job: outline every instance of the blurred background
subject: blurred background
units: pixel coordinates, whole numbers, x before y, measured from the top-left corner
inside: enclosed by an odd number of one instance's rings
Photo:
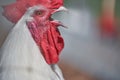
[[[119,11],[120,5],[120,0],[64,0],[65,4],[64,4],[69,10],[70,11],[66,13],[62,12],[56,13],[53,17],[63,22],[68,28],[68,29],[63,28],[61,27],[59,28],[61,33],[64,38],[65,42],[65,47],[60,56],[61,60],[59,64],[61,68],[66,79],[67,80],[120,80],[120,31],[120,9]],[[15,26],[2,16],[2,8],[0,8],[0,46],[1,46],[5,39],[8,33],[12,28],[13,26]],[[0,0],[0,5],[4,5],[9,4],[14,2],[16,0]]]

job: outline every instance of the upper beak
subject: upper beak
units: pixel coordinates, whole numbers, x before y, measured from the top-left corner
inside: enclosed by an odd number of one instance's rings
[[[53,14],[57,12],[63,11],[68,12],[68,9],[63,6],[60,7],[56,10],[53,12]]]
[[[56,12],[61,11],[66,11],[67,13],[68,9],[63,6],[62,6],[56,10]]]

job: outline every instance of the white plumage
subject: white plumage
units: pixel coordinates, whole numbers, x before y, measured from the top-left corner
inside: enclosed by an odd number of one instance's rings
[[[31,12],[32,12],[31,10],[29,14],[29,12],[26,12],[23,16],[18,22],[15,26],[10,32],[3,45],[1,48],[0,53],[2,56],[1,55],[0,70],[0,80],[64,80],[61,72],[57,64],[55,65],[48,65],[46,62],[39,49],[32,37],[28,29],[26,24],[26,20],[30,20],[31,18],[30,16]],[[35,10],[36,7],[34,7],[30,9],[33,10]]]

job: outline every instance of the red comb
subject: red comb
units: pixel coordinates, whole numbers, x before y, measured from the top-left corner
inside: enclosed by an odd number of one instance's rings
[[[51,9],[56,9],[63,5],[63,0],[18,0],[14,3],[9,5],[3,6],[4,11],[3,14],[8,20],[14,23],[15,23],[22,17],[26,10],[26,9],[35,5],[39,5],[39,4]]]

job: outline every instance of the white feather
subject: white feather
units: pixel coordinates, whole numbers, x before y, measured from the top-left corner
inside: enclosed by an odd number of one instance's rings
[[[0,80],[64,80],[62,76],[62,74],[58,66],[56,65],[58,64],[54,65],[53,64],[54,68],[47,64],[44,59],[38,47],[35,42],[31,36],[31,35],[28,29],[26,24],[26,20],[28,20],[33,19],[30,16],[33,11],[37,8],[35,5],[35,7],[28,9],[28,10],[23,17],[22,17],[11,31],[5,41],[2,47],[1,48],[0,53],[2,56],[1,55],[0,70]]]

